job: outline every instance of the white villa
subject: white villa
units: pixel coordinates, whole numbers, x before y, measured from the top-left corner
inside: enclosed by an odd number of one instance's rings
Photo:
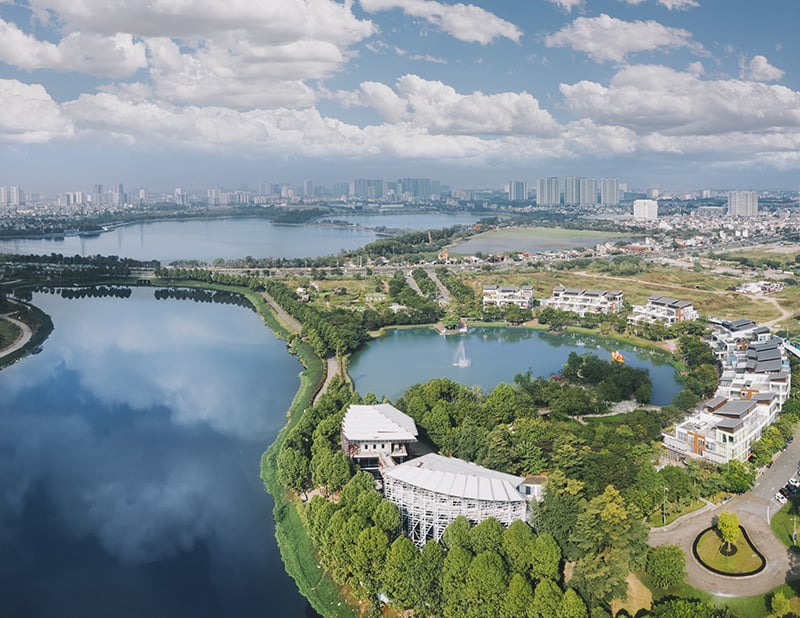
[[[551,298],[542,300],[540,305],[575,313],[582,317],[588,314],[605,314],[616,313],[621,309],[623,301],[623,292],[619,290],[588,290],[580,288],[567,288],[558,284],[553,290]]]
[[[495,305],[499,307],[509,304],[514,304],[524,309],[532,308],[534,304],[534,294],[532,286],[526,284],[520,288],[513,286],[505,286],[487,285],[483,287],[482,297],[483,305]]]
[[[383,467],[384,497],[397,505],[401,513],[403,527],[413,542],[420,547],[429,539],[440,540],[447,526],[460,515],[464,515],[473,525],[493,516],[506,527],[516,520],[526,520],[529,499],[533,499],[537,493],[524,478],[488,469],[460,459],[430,453],[393,467]]]
[[[701,457],[721,464],[733,459],[744,461],[749,457],[751,444],[760,438],[764,428],[773,422],[789,394],[791,386],[791,369],[783,340],[772,335],[767,327],[761,327],[749,320],[737,320],[733,322],[714,320],[717,327],[711,337],[711,347],[722,366],[722,373],[714,398],[706,402],[676,427],[673,434],[664,434],[664,445],[670,450],[682,456]]]
[[[700,316],[691,302],[657,295],[648,297],[648,302],[644,305],[633,305],[633,310],[628,319],[628,323],[637,324],[643,322],[653,323],[662,321],[667,327],[682,321],[694,321]]]
[[[390,466],[403,461],[408,457],[408,445],[417,442],[418,431],[413,419],[390,404],[385,403],[374,405],[350,405],[342,422],[341,435],[343,451],[363,469],[378,469],[383,466]]]

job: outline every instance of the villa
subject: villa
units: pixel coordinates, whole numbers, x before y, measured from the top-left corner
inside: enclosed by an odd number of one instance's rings
[[[482,296],[483,305],[494,305],[500,307],[510,304],[516,305],[524,309],[528,309],[534,307],[534,294],[532,286],[526,284],[520,288],[516,286],[505,286],[487,285],[483,287]]]
[[[413,419],[390,404],[385,403],[373,405],[360,405],[354,404],[349,406],[342,422],[341,437],[343,451],[364,470],[376,470],[383,466],[391,466],[405,461],[408,456],[408,446],[417,442],[418,430]]]
[[[588,314],[605,314],[616,313],[621,309],[623,301],[623,292],[619,290],[588,290],[580,288],[567,288],[558,284],[553,290],[551,298],[542,300],[540,305],[575,313],[582,317]]]
[[[633,305],[632,313],[627,320],[632,324],[661,322],[667,326],[671,326],[678,322],[696,320],[699,316],[692,303],[688,301],[671,298],[658,295],[649,296],[647,304],[643,305]]]

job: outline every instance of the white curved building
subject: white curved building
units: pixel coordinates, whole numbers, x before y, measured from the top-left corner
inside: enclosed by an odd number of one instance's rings
[[[476,524],[492,516],[506,527],[516,520],[527,520],[527,504],[531,489],[524,483],[525,478],[491,470],[463,460],[431,453],[396,466],[383,468],[384,497],[398,506],[402,517],[402,523],[408,535],[415,544],[422,546],[429,539],[440,540],[447,526],[460,515],[464,515],[472,524]]]

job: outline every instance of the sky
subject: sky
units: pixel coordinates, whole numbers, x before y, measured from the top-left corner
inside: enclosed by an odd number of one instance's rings
[[[268,182],[327,184],[359,178],[431,177],[456,188],[501,187],[510,180],[569,175],[617,178],[632,188],[658,187],[664,190],[799,188],[800,173],[800,1],[791,0],[481,0],[469,3],[431,0],[0,0],[0,185],[19,185],[27,192],[89,191],[95,182],[170,191],[175,187],[244,189]]]

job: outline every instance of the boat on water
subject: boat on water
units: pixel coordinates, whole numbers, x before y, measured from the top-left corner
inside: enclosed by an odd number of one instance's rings
[[[624,363],[625,360],[623,355],[617,350],[616,350],[612,352],[612,361],[620,363]]]

